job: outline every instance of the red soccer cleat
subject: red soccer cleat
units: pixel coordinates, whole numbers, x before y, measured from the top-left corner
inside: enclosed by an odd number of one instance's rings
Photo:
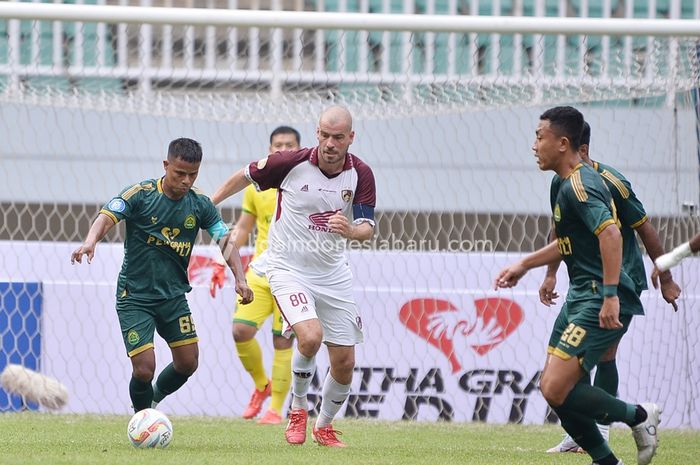
[[[333,447],[337,447],[342,448],[347,447],[346,444],[341,441],[337,437],[337,435],[342,434],[341,432],[333,429],[331,424],[317,429],[314,427],[312,432],[315,442],[322,446]]]
[[[308,415],[307,411],[303,409],[294,409],[289,412],[289,421],[285,433],[285,437],[288,443],[294,445],[299,445],[304,443],[306,439],[306,431]]]
[[[276,425],[281,423],[282,419],[280,415],[274,410],[270,408],[265,413],[259,420],[258,418],[257,424],[268,425]]]
[[[260,412],[262,408],[262,405],[266,398],[271,395],[271,383],[269,380],[264,390],[262,391],[255,389],[254,390],[248,405],[245,410],[242,416],[245,419],[251,419],[257,416]]]

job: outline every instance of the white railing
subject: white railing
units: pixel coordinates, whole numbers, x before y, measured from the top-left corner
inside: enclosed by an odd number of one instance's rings
[[[588,18],[590,2],[582,1],[575,17],[566,17],[571,9],[568,1],[559,0],[555,16],[547,16],[545,0],[529,1],[534,16],[524,16],[523,1],[513,1],[513,16],[501,16],[501,1],[492,1],[491,16],[478,16],[480,3],[474,0],[469,1],[469,15],[459,14],[457,0],[425,0],[425,14],[414,14],[414,2],[404,2],[404,14],[390,14],[390,1],[381,0],[381,13],[370,13],[370,0],[359,0],[357,12],[348,12],[347,0],[339,0],[334,12],[324,12],[324,0],[316,0],[317,11],[282,11],[282,0],[271,0],[271,10],[258,10],[257,0],[245,4],[255,9],[235,10],[240,0],[228,0],[227,8],[153,8],[154,0],[139,0],[139,6],[130,6],[127,0],[119,0],[120,6],[106,5],[106,0],[95,0],[99,5],[43,3],[0,2],[0,18],[6,18],[6,55],[0,55],[0,75],[8,76],[7,90],[18,90],[23,79],[35,77],[119,79],[146,92],[163,82],[254,85],[278,93],[287,88],[303,85],[369,84],[427,82],[451,82],[467,79],[484,83],[516,81],[527,82],[570,83],[572,79],[618,81],[627,85],[665,86],[662,79],[678,75],[673,69],[679,65],[679,37],[700,37],[700,19],[679,19],[690,3],[670,0],[667,19],[658,19],[654,1],[650,2],[649,19],[633,19],[633,1],[624,2],[624,12],[612,12],[609,3],[601,10],[603,18]],[[700,0],[693,0],[692,17],[700,17]],[[654,38],[669,37],[659,52]],[[50,24],[50,41],[46,42],[46,22]],[[211,7],[221,3],[207,0],[205,4]],[[663,77],[656,71],[664,67]]]

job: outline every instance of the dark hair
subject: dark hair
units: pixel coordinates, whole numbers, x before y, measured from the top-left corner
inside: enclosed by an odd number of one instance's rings
[[[199,163],[202,159],[202,152],[201,145],[195,140],[187,138],[179,138],[170,142],[168,149],[168,159],[171,160],[179,158],[188,163]]]
[[[591,130],[590,125],[586,122],[584,121],[582,132],[580,138],[580,145],[590,145],[590,140]]]
[[[299,132],[295,129],[289,126],[280,126],[273,130],[270,136],[270,144],[272,144],[272,141],[275,136],[281,134],[292,134],[295,136],[297,144],[300,144],[300,136]]]
[[[584,121],[583,115],[575,108],[568,106],[560,106],[549,109],[540,116],[540,120],[546,120],[550,121],[550,126],[554,132],[561,136],[565,137],[569,140],[572,150],[576,151],[580,147],[581,141],[581,137]]]

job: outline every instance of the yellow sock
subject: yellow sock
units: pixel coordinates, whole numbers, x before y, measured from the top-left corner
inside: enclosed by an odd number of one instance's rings
[[[272,371],[272,388],[270,408],[274,409],[277,413],[281,413],[283,404],[288,394],[291,383],[291,370],[292,348],[279,350],[274,351]]]
[[[259,344],[255,338],[252,339],[244,342],[236,342],[236,346],[239,358],[241,361],[245,369],[250,375],[255,383],[256,389],[260,391],[264,390],[269,380],[265,372],[263,363],[262,352]]]

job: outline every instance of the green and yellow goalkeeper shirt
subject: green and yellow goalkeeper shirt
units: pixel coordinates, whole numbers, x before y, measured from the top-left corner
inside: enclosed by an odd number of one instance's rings
[[[104,205],[100,212],[108,216],[116,223],[126,220],[126,233],[123,264],[118,279],[117,296],[149,300],[169,299],[190,291],[187,270],[192,249],[200,229],[207,229],[217,241],[228,231],[212,201],[194,187],[180,200],[172,200],[165,195],[162,188],[162,179],[149,179],[128,187]]]
[[[559,251],[567,266],[570,282],[567,302],[585,299],[602,298],[603,271],[598,236],[609,225],[619,225],[611,195],[602,178],[592,167],[580,163],[566,178],[559,180],[557,189],[553,182],[551,192],[551,204]],[[639,302],[635,285],[623,265],[617,290],[621,300],[621,313],[634,314],[643,314],[643,310]]]

